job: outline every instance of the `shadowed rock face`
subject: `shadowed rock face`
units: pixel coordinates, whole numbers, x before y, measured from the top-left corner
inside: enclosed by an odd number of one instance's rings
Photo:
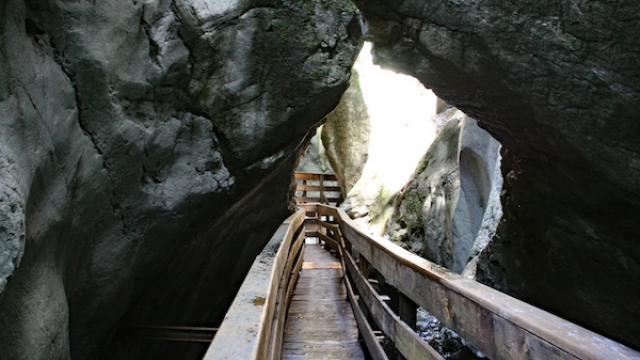
[[[640,347],[640,310],[634,295],[640,293],[640,188],[637,181],[640,176],[640,59],[639,17],[640,2],[569,1],[381,1],[357,1],[368,24],[376,62],[415,76],[440,97],[473,117],[503,145],[503,171],[506,191],[502,199],[505,216],[498,235],[481,256],[478,276],[482,281],[633,346]]]
[[[113,338],[118,325],[216,325],[251,263],[286,214],[291,174],[309,132],[336,104],[348,84],[350,69],[361,44],[360,22],[353,6],[337,1],[116,1],[85,2],[0,0],[0,352],[2,359],[188,358],[197,356],[203,348],[177,347],[162,343]]]

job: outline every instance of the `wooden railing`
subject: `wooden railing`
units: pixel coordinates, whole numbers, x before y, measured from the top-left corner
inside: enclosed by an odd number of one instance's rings
[[[344,280],[360,332],[372,359],[388,359],[370,325],[367,317],[393,342],[401,358],[412,359],[443,359],[440,355],[414,332],[418,305],[425,309],[491,359],[640,359],[640,353],[634,350],[477,282],[465,278],[405,250],[385,239],[365,234],[341,209],[320,204],[299,204],[300,210],[286,220],[256,260],[226,316],[204,359],[279,359],[284,321],[291,294],[302,264],[305,214],[317,217],[317,237],[329,247],[335,249],[345,271]],[[378,271],[400,294],[394,311],[370,284],[369,271]]]
[[[279,359],[286,313],[293,289],[302,265],[304,246],[304,235],[303,226],[305,215],[303,210],[299,210],[284,221],[274,234],[265,248],[257,257],[205,355],[204,360],[223,359]]]
[[[340,187],[336,176],[332,174],[309,173],[303,172],[295,172],[296,186],[296,198],[298,203],[321,203],[339,206],[343,199]]]
[[[463,277],[407,251],[385,239],[365,234],[341,209],[318,204],[316,208],[320,225],[324,226],[324,237],[339,247],[343,263],[349,276],[345,278],[349,288],[351,282],[355,285],[360,299],[377,325],[393,342],[403,357],[409,359],[443,359],[427,343],[419,338],[412,329],[415,325],[416,307],[421,306],[491,359],[640,359],[640,353],[604,337],[477,282]],[[368,272],[372,267],[400,292],[399,314],[394,313],[368,282]],[[374,349],[371,353],[374,359],[387,359],[383,354],[379,356],[374,343]],[[358,301],[352,301],[354,308],[360,307]],[[365,325],[361,332],[368,331]]]

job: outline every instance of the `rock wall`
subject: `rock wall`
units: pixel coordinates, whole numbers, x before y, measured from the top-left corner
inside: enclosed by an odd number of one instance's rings
[[[364,100],[357,71],[354,69],[352,73],[352,79],[350,87],[346,91],[337,107],[328,116],[322,128],[321,138],[326,152],[326,156],[335,172],[338,179],[344,196],[348,194],[362,176],[363,170],[368,158],[369,139],[371,130],[367,106]]]
[[[351,190],[362,174],[363,169],[368,157],[368,150],[370,130],[369,116],[362,92],[358,73],[355,66],[352,70],[350,85],[345,92],[334,110],[327,115],[322,126],[318,127],[316,134],[311,140],[303,158],[296,171],[335,174],[338,179],[343,197]]]
[[[322,143],[321,136],[321,132],[324,125],[317,128],[315,135],[311,138],[302,158],[297,166],[296,171],[303,172],[333,174],[333,170],[326,156],[326,151]]]
[[[482,268],[478,275],[482,281],[639,349],[640,311],[634,295],[640,293],[640,228],[640,185],[640,80],[639,23],[640,3],[578,0],[472,1],[358,0],[365,17],[377,62],[415,76],[440,97],[474,118],[503,145],[503,173],[505,177],[505,192],[502,198],[505,215],[498,237],[482,255]]]
[[[387,70],[373,63],[371,56],[371,44],[366,42],[354,66],[358,73],[360,87],[354,94],[348,111],[341,111],[336,119],[345,118],[351,119],[345,124],[336,124],[334,132],[344,134],[340,136],[334,135],[334,141],[326,141],[328,148],[328,155],[337,158],[331,163],[336,168],[345,167],[344,173],[349,172],[348,167],[359,164],[358,179],[346,196],[345,200],[341,206],[348,214],[362,224],[372,233],[382,235],[386,223],[390,215],[389,201],[392,195],[400,191],[414,171],[416,166],[436,135],[436,127],[432,119],[435,114],[437,97],[413,77]],[[365,164],[353,161],[351,159],[367,160]],[[332,146],[339,151],[331,151]],[[324,126],[330,128],[330,123]]]
[[[170,344],[113,337],[120,325],[215,325],[220,319],[253,259],[287,213],[292,173],[309,133],[336,104],[347,87],[351,67],[361,45],[360,19],[352,3],[337,1],[247,1],[208,2],[199,0],[75,1],[4,0],[0,2],[0,349],[1,359],[196,358],[202,347],[176,347]]]
[[[387,227],[385,235],[415,253],[459,273],[463,272],[470,260],[477,256],[486,245],[495,231],[500,215],[499,197],[502,181],[499,171],[499,143],[486,132],[478,127],[475,120],[466,116],[459,109],[451,108],[438,116],[447,118],[446,122],[431,146],[424,156],[410,180],[400,193],[394,195],[392,201],[394,210]]]

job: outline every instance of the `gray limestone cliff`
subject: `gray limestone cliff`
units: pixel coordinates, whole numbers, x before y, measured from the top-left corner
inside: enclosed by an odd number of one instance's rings
[[[122,325],[216,326],[255,256],[290,210],[288,206],[292,173],[310,132],[336,105],[348,85],[350,70],[361,45],[360,17],[352,4],[341,1],[237,1],[214,2],[198,0],[98,1],[1,0],[0,5],[0,355],[1,359],[198,358],[203,348],[118,338],[115,331]]]
[[[448,1],[378,0],[374,1],[356,1],[364,15],[376,62],[414,76],[443,99],[471,116],[503,145],[502,165],[505,182],[502,204],[505,214],[496,237],[480,256],[478,278],[488,284],[639,349],[640,311],[636,298],[640,291],[640,185],[640,82],[640,36],[640,3],[578,0],[474,1]]]
[[[329,114],[322,128],[321,138],[326,151],[326,155],[339,181],[344,197],[350,192],[362,175],[365,164],[367,162],[370,131],[369,116],[360,85],[359,76],[354,68],[352,75],[351,85],[346,91],[337,107]]]
[[[499,200],[499,195],[502,185],[499,157],[500,144],[485,131],[478,127],[475,120],[466,116],[459,109],[451,108],[437,115],[448,119],[421,161],[411,179],[400,193],[394,195],[390,201],[393,205],[394,210],[388,224],[385,235],[415,253],[459,273],[463,272],[470,261],[480,253],[491,239],[501,215]]]

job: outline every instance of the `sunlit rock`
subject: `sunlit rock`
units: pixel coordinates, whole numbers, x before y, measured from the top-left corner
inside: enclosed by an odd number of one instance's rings
[[[460,273],[464,270],[468,262],[484,248],[494,233],[501,215],[499,201],[502,179],[499,170],[499,143],[485,131],[477,127],[476,122],[453,107],[440,116],[448,118],[431,146],[422,159],[411,179],[399,194],[393,195],[394,211],[388,223],[386,235],[410,250],[432,261]]]

